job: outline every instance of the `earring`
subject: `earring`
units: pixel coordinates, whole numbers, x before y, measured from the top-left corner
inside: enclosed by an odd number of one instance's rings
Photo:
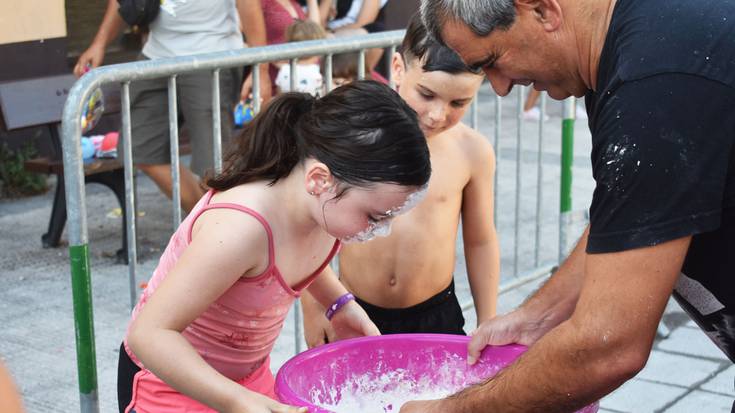
[[[315,192],[316,191],[309,191],[308,193],[313,196],[316,195]]]

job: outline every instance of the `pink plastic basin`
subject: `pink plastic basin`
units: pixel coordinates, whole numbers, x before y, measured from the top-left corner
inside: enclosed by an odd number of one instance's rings
[[[526,350],[526,346],[512,345],[485,348],[477,363],[471,367],[466,364],[468,337],[442,334],[400,334],[374,337],[364,337],[331,343],[299,354],[285,363],[277,373],[275,391],[281,401],[291,405],[309,407],[310,413],[333,413],[317,405],[329,406],[337,404],[346,392],[368,383],[376,397],[389,397],[397,386],[397,382],[386,382],[386,377],[411,382],[419,382],[444,389],[457,389],[493,376],[516,359]],[[598,411],[598,403],[583,408],[577,413],[594,413]],[[400,406],[390,405],[382,411],[398,412]]]

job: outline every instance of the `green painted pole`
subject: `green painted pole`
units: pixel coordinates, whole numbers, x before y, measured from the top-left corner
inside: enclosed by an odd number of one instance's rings
[[[568,236],[568,231],[572,206],[572,174],[574,143],[574,130],[576,106],[574,97],[570,97],[565,100],[563,104],[563,111],[561,149],[560,201],[559,242],[559,263],[563,261],[567,254]]]
[[[72,282],[73,306],[75,323],[78,376],[80,393],[96,400],[97,390],[96,357],[95,349],[90,266],[88,244],[69,246],[70,255]]]

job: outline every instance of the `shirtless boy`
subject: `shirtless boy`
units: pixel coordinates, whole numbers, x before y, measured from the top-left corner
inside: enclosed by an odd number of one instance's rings
[[[464,318],[454,290],[455,246],[461,217],[467,272],[476,310],[478,324],[495,316],[499,276],[499,250],[493,218],[493,177],[495,166],[494,152],[486,138],[460,122],[482,82],[482,75],[470,71],[453,51],[433,41],[428,35],[419,17],[415,15],[409,25],[400,52],[393,55],[392,72],[400,95],[417,113],[431,153],[432,175],[425,200],[409,213],[395,220],[391,235],[362,244],[344,245],[339,257],[340,279],[384,334],[401,333],[440,333],[463,334]],[[305,295],[303,299],[305,337],[310,348],[322,344],[332,336],[324,311],[312,298]]]

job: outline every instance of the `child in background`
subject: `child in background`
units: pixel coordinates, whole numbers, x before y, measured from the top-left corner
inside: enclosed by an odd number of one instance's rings
[[[319,99],[303,93],[290,92],[277,97],[252,122],[248,123],[227,157],[223,172],[207,183],[211,189],[199,202],[172,237],[134,312],[120,355],[118,382],[120,412],[306,412],[275,402],[269,355],[291,305],[306,287],[321,304],[330,307],[330,320],[338,338],[379,334],[376,327],[339,282],[327,265],[343,242],[365,241],[389,228],[392,218],[409,210],[421,198],[430,176],[429,152],[415,114],[394,91],[379,83],[364,81],[342,87]]]
[[[358,70],[359,52],[352,52],[334,55],[332,59],[332,79],[333,83],[332,87],[340,86],[358,79]],[[366,78],[370,80],[374,80],[384,84],[388,84],[388,80],[384,78],[376,71],[369,71],[366,63],[365,70]]]
[[[468,69],[454,52],[432,40],[417,14],[410,22],[399,53],[393,56],[392,71],[400,95],[417,113],[431,153],[432,175],[426,199],[423,203],[394,223],[392,235],[365,244],[345,246],[339,256],[340,279],[384,334],[399,333],[440,333],[463,334],[464,318],[454,290],[452,273],[455,267],[455,248],[459,224],[461,220],[468,277],[474,301],[478,324],[495,316],[499,277],[499,250],[493,218],[493,188],[495,161],[493,150],[486,138],[460,122],[483,81],[483,76]],[[323,306],[305,295],[303,302],[306,343],[311,347],[333,339],[334,333],[322,314]]]
[[[308,93],[314,96],[320,96],[324,94],[324,87],[318,55],[313,57],[298,59],[296,69],[296,91],[301,92]],[[296,42],[300,41],[324,39],[326,35],[324,31],[318,24],[308,20],[297,20],[286,28],[286,42]],[[281,65],[275,82],[278,89],[279,93],[291,91],[290,86],[290,63],[285,63]]]

